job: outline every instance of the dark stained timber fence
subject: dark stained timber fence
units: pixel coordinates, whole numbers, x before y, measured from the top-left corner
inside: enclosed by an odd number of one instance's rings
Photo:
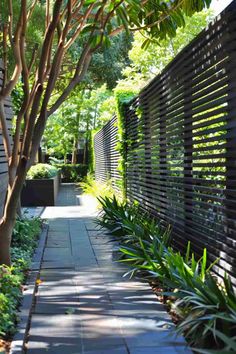
[[[115,187],[117,184],[120,180],[120,175],[118,171],[118,164],[120,156],[117,147],[117,133],[118,135],[117,120],[115,116],[94,136],[94,143],[95,161],[96,161],[95,168],[95,174],[96,180],[105,181],[111,178]]]
[[[5,153],[1,131],[1,124],[0,126],[0,217],[2,216],[3,206],[5,200],[7,188],[8,178],[8,170],[6,158]],[[9,131],[11,128],[11,124],[13,115],[11,99],[10,98],[6,100],[5,101],[5,112],[7,117],[8,127]],[[3,82],[3,77],[4,73],[3,66],[1,59],[0,60],[0,92]]]
[[[172,225],[175,245],[180,249],[184,249],[189,239],[194,250],[200,254],[203,248],[207,247],[211,258],[221,257],[217,272],[222,275],[225,270],[235,278],[236,264],[236,74],[236,0],[224,12],[168,65],[164,72],[153,80],[127,108],[126,126],[127,142],[127,195],[132,200],[138,200],[145,209]]]

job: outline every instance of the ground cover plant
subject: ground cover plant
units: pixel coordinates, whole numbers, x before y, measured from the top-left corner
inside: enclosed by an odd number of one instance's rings
[[[27,272],[30,267],[31,259],[35,248],[36,248],[38,239],[41,229],[42,222],[40,218],[28,219],[25,217],[22,219],[18,219],[13,230],[11,255],[12,263],[10,267],[4,265],[0,266],[0,338],[4,339],[8,339],[12,337],[16,331],[17,317],[17,310],[21,301],[24,281],[27,275]]]
[[[99,226],[107,228],[113,237],[119,240],[121,256],[120,261],[130,265],[131,269],[127,274],[131,276],[137,274],[151,283],[153,287],[159,289],[158,293],[162,295],[172,312],[178,320],[177,331],[184,335],[196,352],[203,353],[234,353],[236,349],[236,295],[229,277],[225,275],[223,281],[219,281],[211,270],[218,260],[210,264],[207,257],[207,249],[203,250],[202,257],[198,258],[191,251],[191,246],[189,242],[185,256],[171,248],[171,231],[144,213],[140,213],[140,207],[136,205],[130,205],[126,202],[119,203],[114,195],[113,198],[100,197],[99,201],[102,207],[102,213],[96,221]]]

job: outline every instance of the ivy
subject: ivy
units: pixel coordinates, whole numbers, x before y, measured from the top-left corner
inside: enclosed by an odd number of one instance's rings
[[[94,129],[89,132],[88,141],[88,172],[92,174],[96,173],[95,172],[95,153],[94,142],[94,138],[96,134],[100,129],[101,128],[96,128],[98,129]]]
[[[120,158],[118,166],[118,170],[121,176],[121,190],[124,198],[126,198],[126,153],[128,141],[127,140],[126,131],[125,126],[126,128],[126,109],[128,105],[133,100],[136,95],[136,91],[130,89],[126,90],[125,88],[121,88],[115,90],[116,105],[117,117],[118,133],[118,137],[117,149],[120,154]]]

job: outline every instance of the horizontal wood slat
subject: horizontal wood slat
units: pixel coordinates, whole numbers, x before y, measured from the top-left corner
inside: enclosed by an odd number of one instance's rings
[[[118,170],[118,166],[120,155],[117,149],[117,136],[118,132],[117,123],[117,119],[118,118],[114,117],[95,135],[94,140],[95,166],[95,174],[96,180],[101,181],[105,181],[111,178],[113,186],[117,189],[121,178]]]

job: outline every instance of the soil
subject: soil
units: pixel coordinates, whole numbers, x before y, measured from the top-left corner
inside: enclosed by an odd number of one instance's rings
[[[0,339],[0,354],[8,354],[10,350],[10,348],[11,342],[6,340]]]
[[[168,300],[172,301],[173,303],[173,299],[165,295],[162,295],[163,289],[164,288],[160,288],[157,284],[150,283],[150,287],[151,286],[153,291],[156,295],[158,299],[164,306],[166,310],[169,314],[171,317],[172,321],[174,324],[178,324],[180,320],[180,318],[177,314],[171,307],[168,303],[169,302]]]

